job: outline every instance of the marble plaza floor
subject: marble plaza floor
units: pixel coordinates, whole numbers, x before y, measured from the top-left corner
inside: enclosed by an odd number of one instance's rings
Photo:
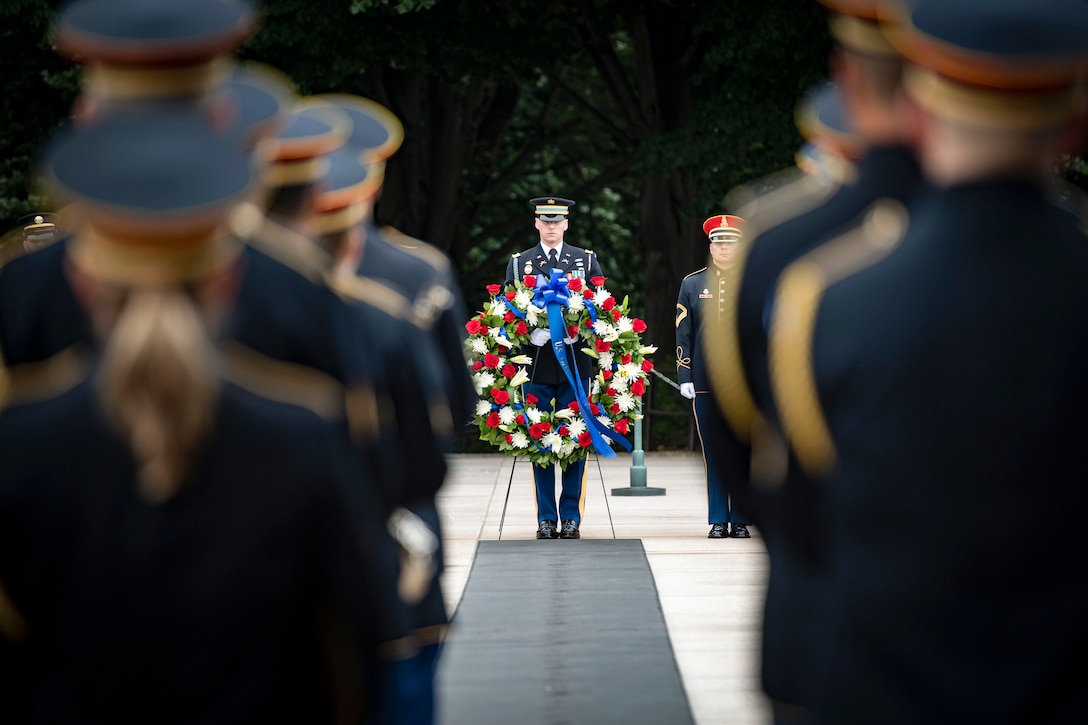
[[[665,489],[664,496],[613,496],[612,489],[628,489],[631,483],[631,455],[589,461],[585,510],[581,528],[582,538],[642,539],[656,583],[666,625],[695,722],[699,725],[762,725],[771,721],[769,707],[759,688],[759,629],[768,563],[758,531],[749,539],[707,540],[705,485],[702,458],[698,453],[645,454],[646,486]],[[465,587],[478,541],[499,539],[506,540],[535,540],[536,523],[530,465],[499,454],[458,454],[450,457],[450,473],[438,501],[444,528],[447,564],[443,579],[448,608],[454,612]],[[571,541],[539,541],[540,546],[563,546]],[[502,517],[511,475],[506,514]]]

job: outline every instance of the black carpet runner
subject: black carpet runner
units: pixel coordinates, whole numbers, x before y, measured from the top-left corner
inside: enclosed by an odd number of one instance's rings
[[[682,725],[693,721],[673,654],[646,554],[640,540],[481,541],[450,634],[441,656],[438,675],[439,721],[442,725],[530,724],[567,725],[652,724]]]

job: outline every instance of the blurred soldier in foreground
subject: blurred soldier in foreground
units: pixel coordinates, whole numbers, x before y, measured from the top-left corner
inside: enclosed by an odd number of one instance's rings
[[[830,534],[822,508],[822,489],[813,485],[787,453],[774,405],[766,354],[767,332],[776,280],[786,266],[854,220],[878,197],[908,198],[919,184],[917,165],[908,146],[909,133],[900,98],[901,57],[890,44],[878,22],[880,3],[875,0],[828,0],[830,29],[837,44],[831,63],[836,84],[815,88],[799,107],[796,120],[803,135],[829,162],[835,173],[799,174],[794,182],[757,197],[738,210],[748,221],[748,239],[740,265],[740,281],[714,329],[706,331],[710,385],[723,419],[716,449],[721,460],[722,480],[738,507],[751,517],[766,542],[771,563],[763,621],[762,681],[780,723],[804,723],[826,665],[829,644],[821,640],[825,551]]]
[[[121,115],[57,139],[47,156],[47,170],[64,202],[74,202],[84,220],[68,241],[67,287],[84,309],[93,334],[47,360],[0,370],[4,384],[0,404],[0,675],[5,683],[3,722],[302,722],[368,722],[376,695],[379,648],[388,638],[377,611],[384,591],[379,509],[367,497],[342,424],[344,392],[319,371],[279,366],[251,351],[218,342],[241,247],[226,231],[227,212],[248,192],[253,179],[248,156],[209,132],[203,118],[174,113]]]
[[[881,200],[858,222],[788,266],[777,287],[769,340],[769,363],[780,415],[792,449],[810,480],[824,492],[821,518],[827,519],[830,614],[820,623],[829,644],[813,712],[817,723],[1020,722],[1080,722],[1088,719],[1085,667],[1088,556],[1081,535],[1087,501],[1080,444],[1086,432],[1088,331],[1088,242],[1047,196],[1053,159],[1083,120],[1083,71],[1088,64],[1088,7],[1082,3],[1017,0],[938,0],[917,5],[892,36],[910,63],[904,70],[904,87],[916,110],[918,159],[931,187],[908,202]],[[1028,536],[1017,536],[1028,522],[1044,522]]]
[[[715,405],[709,395],[704,354],[704,345],[701,339],[704,318],[716,316],[724,311],[721,302],[722,297],[731,293],[727,288],[737,283],[735,260],[743,234],[744,220],[734,215],[717,215],[706,220],[702,227],[709,240],[710,265],[688,275],[682,281],[678,295],[676,321],[677,366],[681,394],[692,401],[705,466],[708,504],[708,522],[711,528],[707,538],[748,538],[747,521],[731,508],[729,499],[720,481],[714,447],[716,438],[703,434],[708,412],[705,408]]]

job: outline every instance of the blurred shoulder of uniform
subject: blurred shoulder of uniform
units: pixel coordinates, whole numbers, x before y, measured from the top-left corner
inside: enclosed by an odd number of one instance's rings
[[[256,397],[277,403],[304,409],[326,420],[340,420],[344,414],[345,390],[338,381],[321,371],[306,365],[273,359],[237,342],[224,343],[222,358],[223,377],[228,382]]]
[[[324,281],[326,270],[332,265],[331,257],[319,247],[301,234],[270,220],[254,204],[240,204],[231,215],[230,226],[235,236],[247,245],[300,274],[316,284]]]
[[[686,275],[683,279],[685,281],[694,277],[706,271],[707,267],[705,266]]]
[[[1063,179],[1055,179],[1048,189],[1048,195],[1054,206],[1070,214],[1082,233],[1088,233],[1088,194],[1084,190],[1072,183]]]
[[[826,202],[840,189],[841,185],[828,177],[809,174],[796,166],[771,175],[728,194],[725,201],[726,207],[737,209],[737,214],[746,220],[750,228],[757,231],[763,231],[808,212]]]
[[[391,226],[386,226],[381,228],[380,232],[383,238],[397,248],[423,260],[440,272],[445,272],[452,266],[449,257],[435,246],[405,234]]]
[[[333,272],[328,275],[327,280],[328,286],[342,298],[351,303],[361,304],[378,311],[389,318],[416,324],[412,303],[403,293],[381,280],[366,276],[352,274],[348,272]]]

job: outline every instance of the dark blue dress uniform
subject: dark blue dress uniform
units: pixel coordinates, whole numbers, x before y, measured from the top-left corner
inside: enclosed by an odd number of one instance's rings
[[[376,693],[373,678],[378,649],[389,633],[381,631],[375,600],[383,583],[374,578],[375,526],[358,528],[355,516],[374,515],[376,507],[347,499],[359,474],[341,427],[300,406],[271,400],[233,382],[222,387],[211,432],[181,493],[162,504],[151,504],[138,493],[132,453],[101,412],[92,372],[82,369],[83,382],[67,390],[42,389],[34,380],[68,381],[70,374],[49,372],[57,357],[23,387],[15,373],[0,419],[0,673],[5,685],[0,717],[5,722],[332,722],[338,715],[360,723]],[[347,684],[336,700],[328,684],[333,677]],[[31,402],[19,398],[27,390],[42,400]]]
[[[533,470],[538,522],[574,522],[566,526],[566,538],[577,538],[584,505],[585,458],[571,463],[563,469],[560,500],[556,506],[554,468],[534,465]],[[569,278],[591,279],[604,274],[593,251],[575,247],[563,241],[561,253],[555,253],[555,263],[549,261],[548,250],[541,243],[523,252],[514,254],[507,265],[504,284],[508,286],[530,274],[547,280],[552,274],[551,269],[558,269]],[[539,409],[547,411],[557,408],[564,408],[575,399],[575,394],[556,357],[546,345],[527,352],[533,357],[526,392],[537,396]],[[570,207],[576,203],[567,199],[542,197],[531,199],[537,219],[546,222],[566,222]],[[591,359],[569,344],[564,346],[569,367],[586,392],[592,372]]]
[[[778,284],[768,353],[780,414],[792,448],[814,485],[821,485],[829,535],[830,614],[819,623],[833,647],[824,651],[822,687],[813,704],[814,722],[1080,722],[1088,718],[1083,652],[1088,641],[1083,615],[1088,609],[1088,560],[1082,540],[1084,411],[1088,395],[1083,369],[1088,359],[1088,241],[1046,197],[1038,170],[978,171],[922,193],[905,207],[894,201],[879,202],[862,221],[788,266]],[[927,113],[1012,143],[1034,142],[1039,159],[1048,153],[1038,142],[1071,111],[1075,64],[1087,58],[1085,7],[1076,3],[995,2],[922,3],[913,11],[903,46],[911,61],[934,66],[940,77],[916,65],[906,67],[905,86]],[[1043,529],[1015,536],[1038,521]],[[929,53],[931,42],[948,55]]]
[[[709,394],[709,383],[706,371],[705,350],[702,333],[708,318],[715,319],[726,312],[725,301],[733,292],[730,288],[738,284],[738,275],[734,266],[726,269],[711,265],[688,275],[682,280],[677,300],[675,328],[677,368],[679,383],[694,383],[696,397],[692,402],[705,466],[708,504],[708,524],[745,525],[749,523],[730,507],[729,499],[721,482],[714,448],[718,435],[711,436],[716,430],[704,432],[704,426],[714,402]],[[723,243],[738,243],[744,222],[739,216],[719,215],[706,220],[704,230],[713,242],[726,239]],[[711,531],[712,536],[719,538],[716,531]]]
[[[820,639],[825,606],[825,550],[828,536],[822,511],[823,489],[809,481],[784,449],[767,366],[767,332],[777,278],[787,265],[857,218],[879,197],[907,199],[921,183],[917,164],[906,146],[879,146],[866,149],[844,115],[842,94],[834,85],[819,86],[802,101],[797,122],[804,136],[833,158],[832,174],[818,168],[746,204],[739,212],[746,215],[752,235],[745,250],[733,312],[709,336],[708,347],[715,361],[710,382],[720,407],[718,450],[731,473],[722,477],[729,492],[760,529],[771,560],[763,618],[761,675],[763,688],[778,706],[807,706],[813,702],[829,646]],[[868,33],[867,53],[876,53],[883,37],[871,20],[855,17],[854,33]],[[884,40],[885,57],[893,51]],[[864,12],[864,3],[851,9]],[[889,63],[894,59],[887,57],[876,62]]]

